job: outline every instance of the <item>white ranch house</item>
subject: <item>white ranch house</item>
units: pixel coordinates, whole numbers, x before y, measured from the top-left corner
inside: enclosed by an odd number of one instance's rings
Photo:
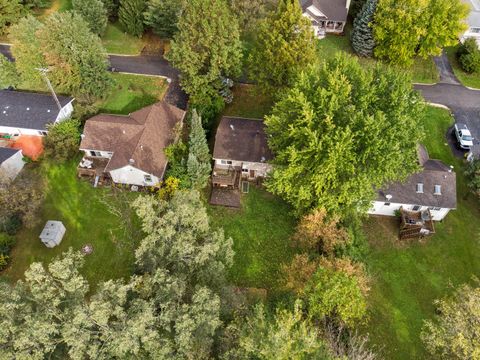
[[[60,122],[70,117],[73,111],[73,103],[74,99],[70,97],[58,96],[61,109],[60,110],[52,95],[46,94],[5,90],[0,90],[0,137],[16,138],[23,135],[36,136],[43,136],[47,134],[47,125]]]
[[[456,192],[456,175],[451,168],[439,160],[429,159],[426,149],[421,146],[419,149],[419,160],[423,170],[418,173],[412,175],[404,182],[396,182],[391,184],[386,188],[378,191],[377,198],[372,204],[369,214],[378,215],[395,216],[395,214],[401,207],[405,210],[417,212],[429,210],[434,221],[442,221],[450,211],[456,208],[457,201]]]
[[[317,38],[323,38],[327,33],[342,34],[346,25],[349,8],[350,8],[351,0],[300,0],[301,8],[302,6],[303,15],[311,21],[313,30]]]
[[[470,6],[471,11],[467,19],[468,29],[461,37],[462,42],[469,38],[475,38],[480,48],[480,0],[463,0],[463,2]]]

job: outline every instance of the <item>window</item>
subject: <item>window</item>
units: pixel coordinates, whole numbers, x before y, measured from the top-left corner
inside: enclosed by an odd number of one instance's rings
[[[423,193],[423,183],[417,183],[416,188],[416,192],[419,193]]]
[[[415,205],[412,207],[412,211],[419,211],[421,208],[421,206],[417,205]]]
[[[152,178],[151,175],[144,175],[144,180],[146,183],[150,183],[152,182]]]
[[[102,156],[101,152],[97,151],[90,151],[90,155],[93,157],[100,157]]]
[[[391,203],[390,202],[386,202],[385,201],[384,206],[390,206]]]
[[[476,27],[472,27],[470,30],[470,32],[475,33],[480,33],[480,28]]]
[[[232,165],[232,161],[228,160],[221,160],[221,164],[224,165]]]
[[[437,207],[429,207],[429,210],[432,211],[439,211],[443,208]]]
[[[47,132],[45,131],[38,131],[38,134],[42,136],[46,136],[47,134]]]
[[[246,168],[242,168],[242,172],[247,173],[248,171],[248,169]]]
[[[441,185],[434,185],[434,195],[441,195]]]

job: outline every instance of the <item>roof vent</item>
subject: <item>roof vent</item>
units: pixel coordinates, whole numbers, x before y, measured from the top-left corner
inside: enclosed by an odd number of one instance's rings
[[[144,150],[144,149],[143,145],[140,145],[140,149],[143,150]]]
[[[125,130],[122,130],[122,133],[125,134],[126,133]]]
[[[31,109],[28,107],[25,109],[28,111]]]
[[[83,134],[80,135],[82,140],[83,139],[85,138],[85,135]]]
[[[52,111],[49,109],[46,111],[49,113]]]
[[[261,158],[261,162],[265,162],[266,160],[266,159],[263,155]]]
[[[441,195],[441,185],[434,185],[434,195]]]
[[[423,190],[423,183],[417,183],[416,187],[416,191],[417,193],[421,193],[425,192]]]
[[[235,129],[233,124],[230,124],[230,127],[233,132]]]
[[[392,199],[392,195],[388,194],[386,195],[385,196],[388,201],[390,201]]]
[[[135,162],[135,160],[133,159],[129,159],[129,164],[133,165]]]

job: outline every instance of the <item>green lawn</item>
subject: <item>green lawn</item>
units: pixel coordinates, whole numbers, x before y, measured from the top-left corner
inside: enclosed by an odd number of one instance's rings
[[[223,227],[225,234],[233,239],[235,254],[233,267],[229,270],[229,277],[233,284],[240,286],[263,288],[274,290],[278,290],[281,284],[280,280],[282,275],[281,270],[282,265],[290,262],[294,252],[290,245],[289,239],[293,232],[295,225],[295,220],[291,214],[289,206],[281,200],[265,191],[252,186],[249,193],[243,196],[241,210],[209,206],[208,210],[213,227]]]
[[[116,83],[115,87],[105,99],[100,101],[96,104],[101,112],[119,114],[128,114],[141,108],[152,104],[162,99],[167,89],[168,85],[165,79],[156,77],[137,75],[114,73],[113,76]]]
[[[449,61],[453,69],[456,76],[463,85],[473,88],[480,89],[480,73],[469,74],[464,72],[457,60],[456,55],[457,47],[450,47],[446,49],[446,50]]]
[[[253,85],[238,84],[234,86],[233,91],[234,99],[232,103],[227,105],[222,115],[231,116],[237,116],[241,117],[262,119],[267,114],[268,114],[273,106],[273,99],[267,95],[257,93]]]
[[[85,244],[92,244],[94,249],[92,254],[86,256],[86,264],[82,272],[93,286],[103,280],[114,278],[126,277],[133,273],[134,257],[134,251],[141,237],[138,221],[128,205],[134,194],[125,192],[113,191],[108,188],[94,188],[91,184],[77,179],[76,172],[77,160],[62,165],[43,163],[36,169],[31,168],[23,171],[35,171],[38,176],[44,176],[46,184],[45,188],[46,198],[40,211],[38,225],[30,229],[24,228],[16,235],[17,243],[11,254],[12,263],[10,267],[1,275],[12,281],[22,278],[24,272],[33,261],[40,261],[46,263],[71,247],[76,250],[80,250]],[[40,241],[38,237],[47,220],[59,220],[63,222],[66,228],[66,234],[61,244],[53,249],[46,248]]]
[[[427,357],[419,337],[423,319],[431,318],[434,313],[433,301],[451,292],[452,288],[471,280],[472,275],[480,276],[480,203],[468,192],[463,174],[464,165],[461,159],[454,158],[445,139],[445,133],[453,121],[449,113],[444,109],[430,108],[428,112],[429,116],[425,123],[427,138],[425,142],[431,157],[443,160],[445,163],[454,165],[457,176],[457,191],[458,203],[457,210],[452,211],[442,223],[436,223],[436,234],[423,243],[400,244],[397,238],[398,224],[390,218],[370,218],[364,227],[371,245],[371,250],[367,260],[368,268],[374,280],[369,300],[370,310],[370,319],[365,331],[369,333],[373,344],[383,349],[385,359],[422,359]]]
[[[338,52],[344,52],[356,56],[353,51],[350,41],[351,26],[348,26],[344,36],[331,35],[327,35],[327,37],[318,41],[317,51],[320,59],[328,59],[333,57]],[[425,83],[432,84],[438,82],[439,78],[438,72],[432,59],[426,59],[416,58],[412,67],[406,70],[412,75],[412,81],[415,83]],[[366,66],[370,66],[376,62],[374,59],[358,57],[359,61]]]
[[[106,31],[102,39],[104,45],[107,52],[114,54],[135,55],[139,55],[142,50],[144,46],[142,39],[131,35],[127,34],[120,24],[118,22],[114,23],[109,23],[107,27]]]

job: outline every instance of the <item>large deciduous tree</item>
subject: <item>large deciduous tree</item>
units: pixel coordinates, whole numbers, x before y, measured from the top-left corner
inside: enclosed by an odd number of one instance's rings
[[[451,296],[435,302],[438,310],[433,320],[425,320],[421,337],[428,351],[436,358],[453,359],[478,359],[480,355],[480,289],[478,279],[475,286],[463,285]]]
[[[14,24],[26,13],[25,9],[20,0],[0,0],[0,35],[6,33],[9,26]]]
[[[82,16],[83,18],[88,24],[92,32],[100,36],[104,34],[107,25],[108,19],[107,9],[105,8],[104,3],[100,0],[73,0],[72,2],[73,10]]]
[[[260,21],[264,19],[267,15],[269,11],[274,10],[277,0],[229,0],[230,7],[238,19],[241,31],[249,34],[256,30],[256,28]]]
[[[111,77],[107,70],[108,66],[108,58],[99,38],[91,32],[87,24],[79,14],[68,12],[63,13],[54,13],[46,19],[45,26],[41,27],[37,33],[46,62],[51,71],[49,75],[52,82],[62,91],[72,94],[81,100],[92,101],[103,96],[110,90],[112,83]]]
[[[191,103],[198,110],[204,121],[209,120],[206,115],[212,113],[213,109],[223,105],[223,100],[219,92],[222,87],[222,78],[227,77],[232,77],[239,74],[241,58],[241,47],[238,23],[229,8],[225,0],[190,0],[178,22],[178,31],[171,45],[171,49],[167,56],[174,66],[181,71],[181,86],[190,96]]]
[[[424,104],[417,92],[413,90],[409,77],[402,73],[379,65],[370,69],[363,69],[356,59],[339,55],[323,65],[309,68],[274,107],[272,115],[266,117],[269,145],[275,154],[274,169],[266,187],[293,205],[299,215],[315,208],[325,208],[328,213],[335,213],[342,217],[368,209],[377,189],[392,181],[404,179],[417,170],[416,149],[423,133],[421,122],[424,111]]]
[[[292,85],[295,80],[303,69],[314,62],[316,54],[316,47],[314,34],[309,20],[303,16],[299,2],[290,0],[280,0],[276,11],[263,21],[259,26],[256,42],[248,60],[249,74],[260,86],[266,92],[276,93],[286,87]]]
[[[38,38],[37,33],[44,25],[31,15],[22,19],[15,25],[11,27],[9,34],[9,39],[12,45],[11,50],[12,54],[15,58],[15,65],[22,82],[27,86],[31,86],[36,88],[44,84],[40,72],[36,69],[46,67],[46,62],[42,53],[40,41]]]
[[[185,0],[148,0],[145,12],[144,13],[144,21],[145,25],[150,26],[154,32],[162,37],[171,38],[178,30],[177,24],[180,16],[185,5]]]
[[[351,36],[351,42],[354,50],[359,56],[371,57],[373,54],[375,43],[373,32],[373,21],[378,0],[368,0],[363,7],[355,19]]]
[[[144,0],[121,0],[118,12],[118,17],[120,22],[124,28],[126,32],[132,35],[139,37],[143,34],[144,30],[143,21],[143,14],[146,5]]]
[[[391,63],[404,66],[412,65],[415,54],[425,58],[432,55],[439,55],[443,47],[454,45],[460,34],[466,29],[463,21],[468,13],[467,7],[458,0],[383,0],[378,2],[377,8],[374,19],[374,35],[376,44],[374,52],[376,57],[386,60]]]

